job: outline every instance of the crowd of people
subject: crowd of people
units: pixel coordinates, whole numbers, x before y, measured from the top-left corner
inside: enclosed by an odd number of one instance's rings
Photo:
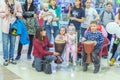
[[[17,0],[4,0],[0,5],[0,17],[2,21],[1,25],[2,29],[3,59],[4,59],[3,65],[6,66],[10,63],[15,64],[16,64],[16,60],[20,60],[22,48],[24,44],[23,44],[19,41],[18,47],[17,54],[16,58],[14,58],[14,53],[16,37],[10,33],[11,25],[12,24],[13,24],[16,19],[20,18],[24,23],[27,29],[28,36],[29,40],[29,46],[27,54],[27,59],[32,59],[31,54],[34,56],[34,61],[33,61],[35,69],[40,72],[39,67],[41,66],[40,63],[43,58],[48,59],[55,60],[57,56],[61,56],[59,52],[51,51],[50,52],[49,47],[55,47],[55,44],[50,43],[52,39],[51,40],[52,34],[55,41],[56,40],[63,41],[67,44],[65,44],[65,48],[63,54],[67,55],[66,56],[64,60],[66,61],[66,65],[69,65],[69,62],[70,54],[72,54],[72,61],[74,66],[76,66],[76,61],[80,58],[82,58],[83,70],[83,71],[87,71],[88,62],[87,64],[86,62],[87,54],[84,48],[83,49],[79,55],[77,50],[79,42],[80,43],[84,43],[86,41],[92,41],[94,48],[91,54],[92,54],[92,59],[95,67],[94,69],[94,73],[98,73],[99,72],[100,64],[100,58],[98,55],[101,49],[104,42],[105,37],[102,32],[98,30],[98,23],[102,25],[105,29],[107,24],[111,22],[116,22],[119,26],[120,24],[120,9],[118,9],[118,12],[115,17],[115,15],[113,11],[112,10],[112,6],[113,6],[111,2],[107,2],[106,7],[106,9],[102,11],[100,15],[98,13],[95,8],[91,7],[91,0],[85,0],[85,6],[84,8],[81,0],[74,0],[74,5],[70,6],[69,7],[67,17],[69,19],[68,26],[60,26],[61,10],[59,6],[57,5],[57,1],[55,0],[51,0],[47,3],[43,3],[43,8],[38,15],[37,10],[34,4],[34,0],[25,0],[25,2],[22,6]],[[112,66],[116,60],[116,59],[120,53],[120,38],[116,36],[114,43],[112,52],[113,54],[110,60],[110,65]],[[111,42],[112,35],[108,33],[107,39],[108,38]],[[43,20],[42,25],[43,26],[39,25],[39,20],[41,19]],[[105,59],[108,55],[108,53],[102,55]],[[90,28],[90,30],[86,32],[85,31],[89,28]],[[19,38],[21,38],[19,34]],[[109,50],[109,45],[108,48]]]

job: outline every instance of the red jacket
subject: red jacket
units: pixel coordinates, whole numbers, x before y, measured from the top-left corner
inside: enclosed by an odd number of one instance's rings
[[[33,45],[33,56],[37,57],[42,58],[46,55],[53,55],[53,52],[50,52],[46,50],[46,47],[53,47],[53,45],[49,43],[48,37],[46,37],[41,44],[38,39],[34,38]]]

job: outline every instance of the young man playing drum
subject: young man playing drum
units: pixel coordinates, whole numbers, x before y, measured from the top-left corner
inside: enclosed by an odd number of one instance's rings
[[[101,48],[104,41],[104,36],[103,38],[102,32],[98,31],[97,29],[97,25],[96,21],[92,21],[90,24],[90,31],[87,32],[82,40],[84,45],[84,42],[88,43],[87,42],[89,43],[89,41],[93,43],[94,47],[94,48],[91,54],[93,63],[94,63],[94,68],[95,66],[94,71],[93,73],[95,73],[99,72],[100,64],[100,60],[98,54],[99,53]],[[84,48],[82,55],[83,63],[83,71],[87,71],[87,69],[88,63],[86,62],[87,56],[87,52],[86,54],[87,50],[86,52]]]

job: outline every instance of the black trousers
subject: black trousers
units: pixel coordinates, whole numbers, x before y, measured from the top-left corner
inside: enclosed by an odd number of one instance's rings
[[[31,55],[33,43],[34,35],[29,35],[29,39],[30,41],[28,51],[28,53],[26,54]],[[19,42],[17,53],[18,56],[21,56],[21,53],[23,45]]]
[[[92,57],[94,65],[95,66],[101,65],[100,64],[100,56],[99,58],[98,54],[100,51],[100,49],[94,49],[92,53]],[[87,56],[86,52],[83,50],[82,57],[82,59],[83,63],[82,61],[83,66],[87,64],[86,62]]]

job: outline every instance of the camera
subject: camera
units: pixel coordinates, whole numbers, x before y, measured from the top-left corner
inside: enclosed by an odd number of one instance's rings
[[[14,14],[14,4],[10,4],[12,5],[9,5],[11,15],[12,14]]]

